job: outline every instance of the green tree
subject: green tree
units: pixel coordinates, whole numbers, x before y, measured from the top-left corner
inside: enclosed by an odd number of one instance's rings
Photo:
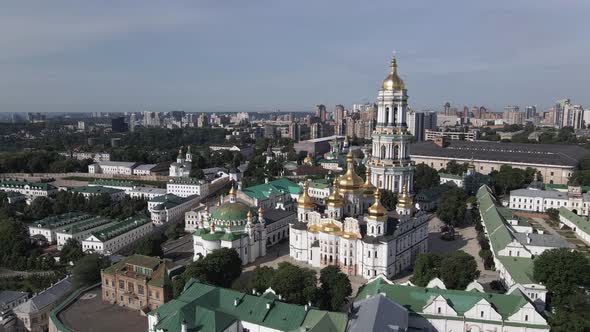
[[[455,227],[461,224],[464,220],[466,208],[466,199],[467,197],[464,190],[460,188],[453,188],[441,194],[441,199],[436,212],[437,217],[451,229],[452,233]]]
[[[271,286],[277,293],[284,297],[287,302],[297,304],[305,304],[309,302],[315,303],[317,296],[317,287],[316,272],[310,269],[305,269],[282,261],[279,266],[274,276],[271,281]]]
[[[78,260],[72,271],[74,285],[77,287],[89,286],[100,281],[101,277],[100,273],[102,269],[108,266],[108,260],[109,259],[97,254],[91,254],[85,256]]]
[[[560,332],[585,332],[590,331],[590,302],[586,294],[577,291],[576,293],[568,297],[554,310],[555,314],[550,316],[549,322],[551,327],[551,331]]]
[[[53,203],[49,198],[45,197],[36,197],[32,202],[29,208],[29,214],[32,218],[37,219],[41,219],[46,217],[53,213]]]
[[[440,270],[442,258],[441,256],[433,253],[424,253],[418,255],[415,262],[413,271],[413,275],[411,279],[412,283],[418,286],[425,287],[429,281],[435,278],[440,276]]]
[[[158,257],[163,255],[163,251],[161,246],[165,239],[162,235],[156,235],[152,234],[145,237],[138,241],[137,245],[135,249],[135,253],[137,254],[149,256],[158,256]]]
[[[447,163],[447,165],[445,171],[447,173],[458,175],[462,175],[463,174],[467,171],[468,165],[467,163],[460,164],[455,161],[456,160],[452,160]]]
[[[60,252],[60,263],[67,263],[71,262],[75,263],[84,256],[81,243],[75,239],[71,238],[66,241]]]
[[[414,192],[420,192],[435,186],[439,184],[440,180],[437,170],[427,165],[428,164],[421,163],[416,166],[414,177]]]
[[[251,287],[250,288],[255,290],[258,292],[262,292],[269,288],[273,278],[275,277],[276,270],[272,268],[267,266],[262,266],[264,267],[259,267],[255,268],[254,273],[254,277],[251,283]]]
[[[443,258],[441,262],[440,275],[447,288],[452,289],[465,289],[469,283],[478,278],[480,273],[477,268],[477,264],[474,257],[462,251],[457,251],[452,254]]]
[[[340,311],[347,301],[347,297],[352,294],[352,289],[350,281],[347,275],[340,271],[338,267],[331,265],[324,268],[320,272],[320,281],[321,285],[319,291],[319,307],[324,310]]]
[[[588,260],[582,253],[563,248],[545,251],[534,260],[534,278],[545,285],[552,294],[551,300],[553,305],[560,305],[568,297],[579,291],[581,286],[588,286],[590,282],[590,266]]]
[[[242,262],[238,254],[235,250],[227,248],[223,248],[215,250],[203,258],[188,265],[186,269],[182,274],[181,277],[185,282],[192,278],[197,278],[205,282],[219,286],[229,288],[232,284],[242,273]]]

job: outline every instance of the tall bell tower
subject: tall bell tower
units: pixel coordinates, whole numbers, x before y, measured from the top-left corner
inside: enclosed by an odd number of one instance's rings
[[[372,155],[367,165],[371,170],[371,181],[377,188],[389,190],[400,194],[404,185],[412,192],[414,167],[410,159],[409,147],[412,137],[407,131],[407,104],[408,96],[404,81],[398,76],[396,59],[394,55],[391,61],[388,75],[383,81],[378,94],[378,103],[377,126],[372,135]]]

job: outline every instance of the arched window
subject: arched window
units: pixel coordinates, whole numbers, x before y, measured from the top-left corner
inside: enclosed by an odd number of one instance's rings
[[[378,232],[380,235],[381,231],[381,226],[378,226]]]
[[[372,226],[371,229],[371,233],[374,233],[374,226]]]
[[[399,147],[398,145],[394,145],[393,157],[394,159],[398,159],[399,157]]]
[[[387,123],[385,124],[389,123],[389,111],[390,113],[389,107],[386,107],[385,110],[385,119],[384,123]]]
[[[386,149],[385,145],[382,145],[380,151],[381,149],[380,153],[381,159],[385,159],[386,157]]]

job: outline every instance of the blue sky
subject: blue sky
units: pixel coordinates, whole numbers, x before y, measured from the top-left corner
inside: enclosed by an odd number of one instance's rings
[[[374,100],[394,49],[397,54],[400,74],[407,84],[411,107],[438,109],[448,100],[454,105],[485,105],[497,111],[507,104],[537,104],[543,109],[558,99],[569,97],[575,103],[589,107],[590,1],[547,0],[457,1],[163,1],[7,1],[2,2],[0,13],[0,111],[129,111],[160,110],[211,111],[268,110],[301,111],[312,110],[315,104],[324,103],[331,109],[338,103],[347,105]]]

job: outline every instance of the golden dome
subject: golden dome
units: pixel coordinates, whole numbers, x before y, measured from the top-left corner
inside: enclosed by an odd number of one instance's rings
[[[312,198],[308,195],[309,183],[307,179],[304,184],[303,191],[303,192],[300,196],[297,202],[299,208],[311,209],[315,206],[314,205]]]
[[[370,197],[374,195],[376,188],[371,182],[370,178],[371,176],[371,171],[369,167],[367,167],[366,170],[366,177],[365,182],[362,187],[363,191],[363,195],[366,197]]]
[[[341,230],[339,226],[333,223],[325,223],[327,224],[323,224],[321,228],[321,232],[330,234],[334,234],[340,232]]]
[[[338,183],[335,179],[333,184],[334,188],[334,189],[331,194],[327,197],[326,202],[329,207],[340,208],[344,206],[344,199],[341,194],[340,196]]]
[[[383,81],[382,86],[382,90],[386,91],[390,91],[401,90],[405,89],[405,85],[402,79],[398,76],[397,71],[397,65],[395,55],[392,59],[390,66],[390,70],[389,74]]]
[[[411,196],[410,196],[408,191],[407,184],[404,184],[402,188],[402,195],[399,197],[397,205],[398,208],[405,209],[411,208],[413,204]]]
[[[382,205],[380,200],[381,198],[380,190],[376,190],[374,195],[375,201],[373,205],[368,209],[368,216],[372,219],[382,221],[386,221],[387,219],[387,211],[383,205]]]
[[[312,160],[310,156],[309,155],[305,157],[303,161],[304,164],[312,164]]]
[[[314,224],[312,224],[307,227],[308,232],[315,233],[319,232],[320,228],[321,229],[320,225]]]
[[[354,164],[352,152],[351,150],[347,155],[347,170],[345,174],[341,175],[338,179],[339,186],[343,193],[348,193],[355,192],[361,189],[363,182],[362,178],[354,172]]]

